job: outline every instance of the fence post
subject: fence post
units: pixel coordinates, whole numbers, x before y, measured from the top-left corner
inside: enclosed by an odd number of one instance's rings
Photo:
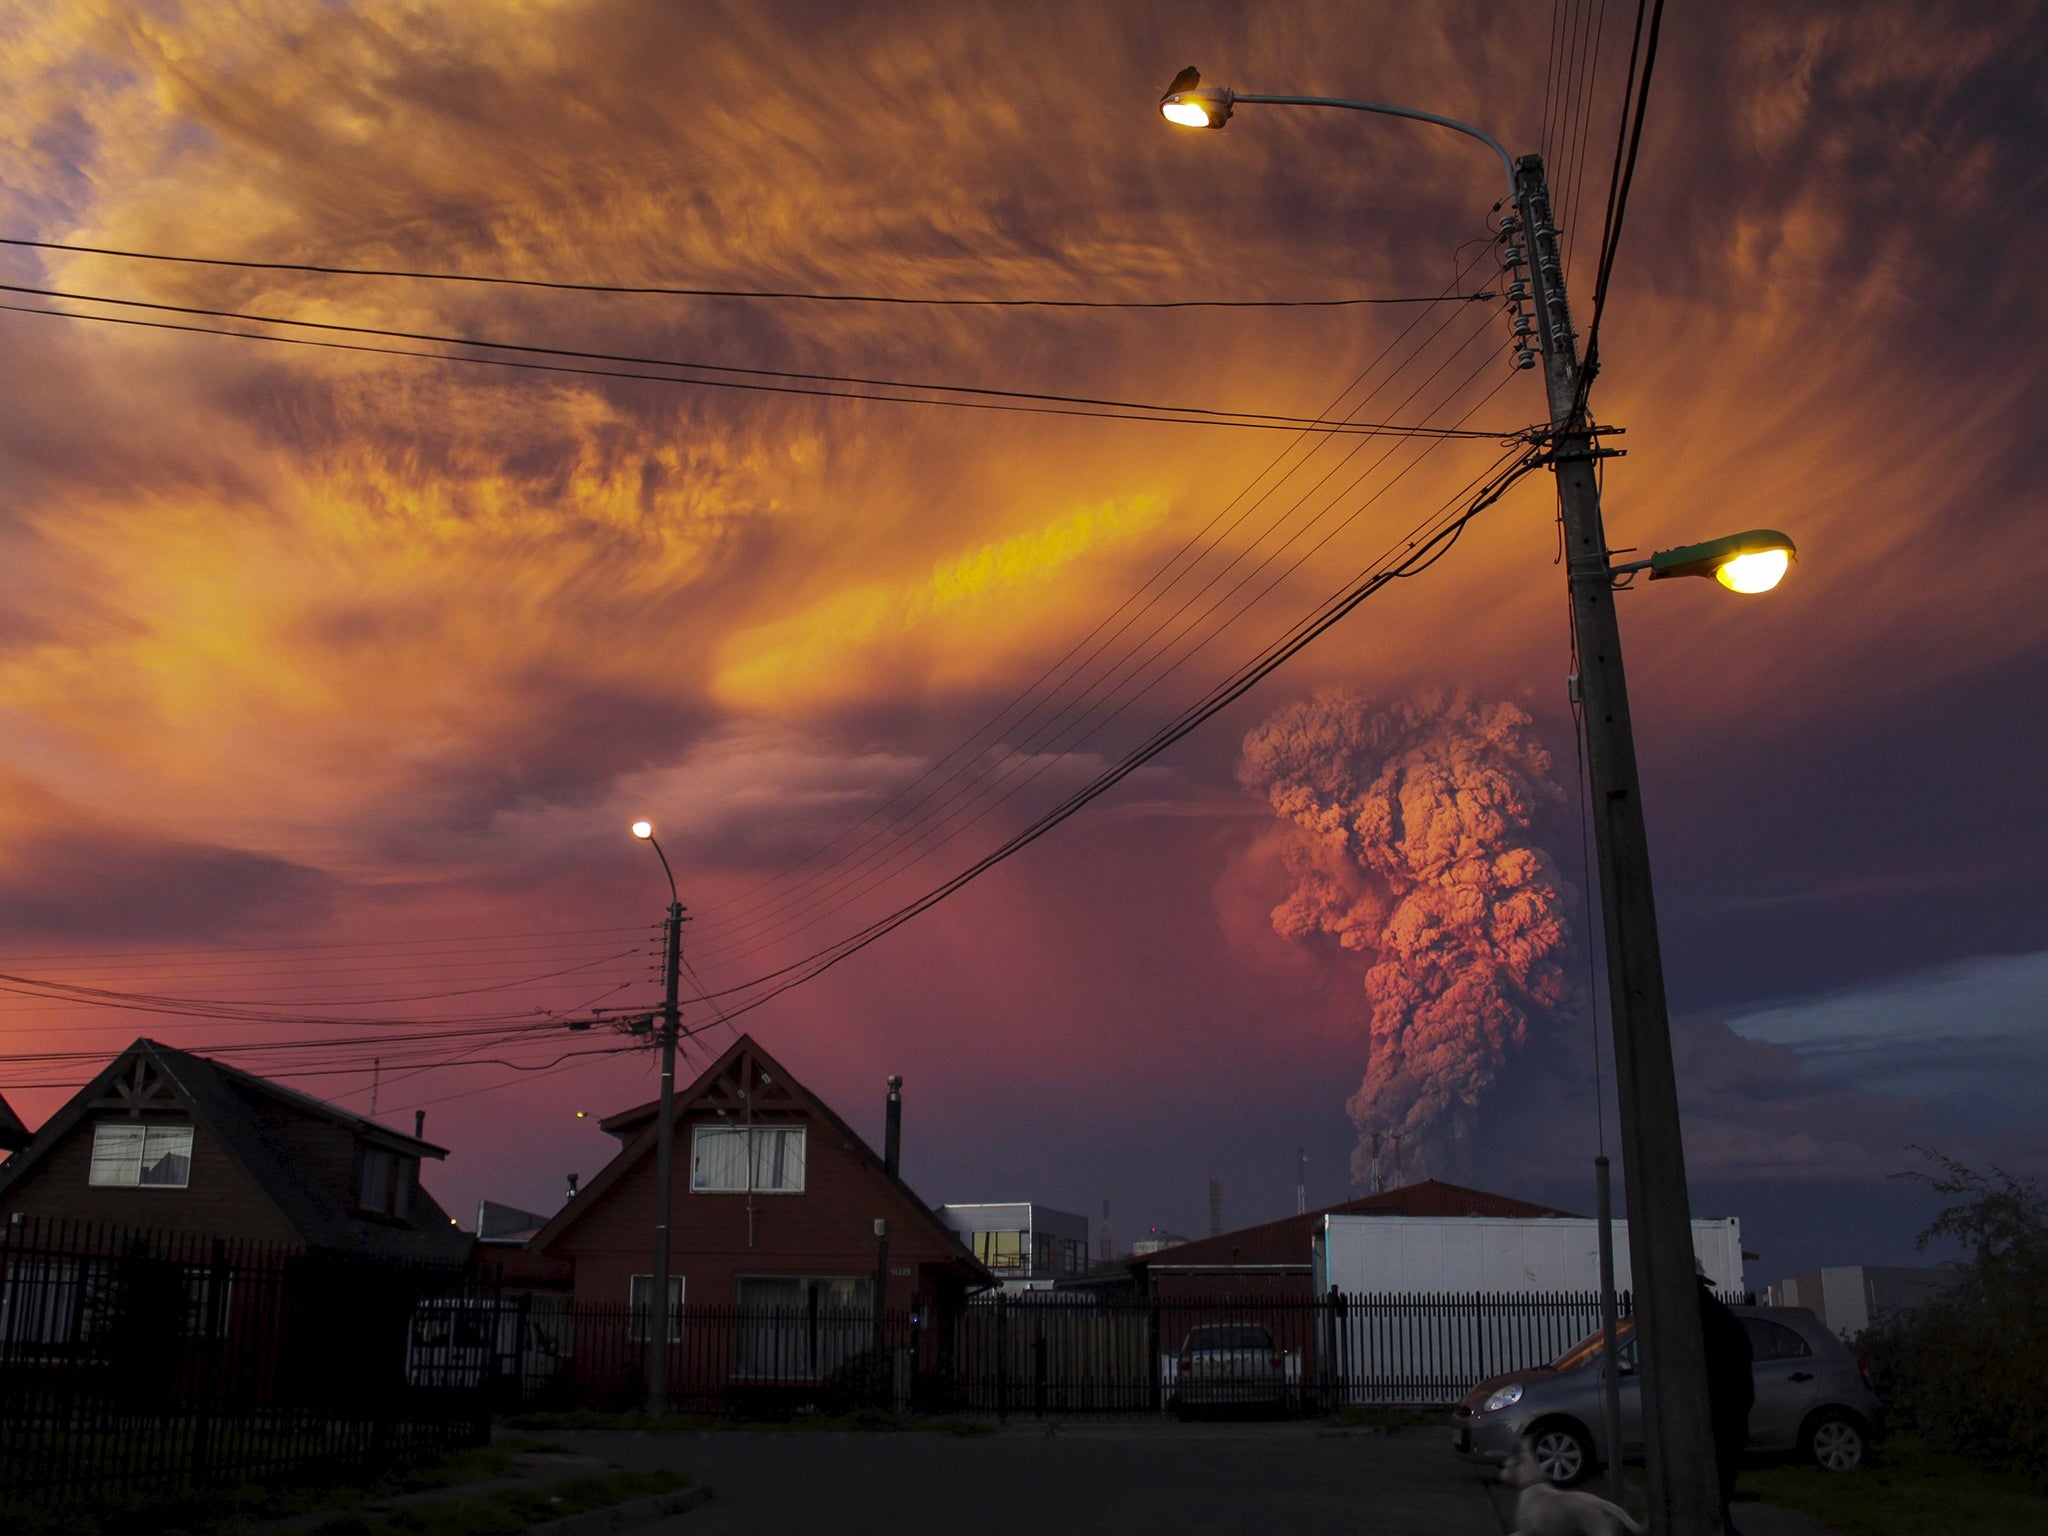
[[[212,1239],[197,1344],[202,1353],[203,1368],[193,1436],[191,1475],[194,1485],[203,1485],[211,1481],[215,1431],[224,1361],[225,1299],[229,1278],[226,1241],[217,1237]]]
[[[1034,1416],[1042,1419],[1046,1414],[1048,1390],[1048,1346],[1046,1322],[1041,1314],[1032,1317],[1033,1324]],[[1042,1314],[1043,1309],[1034,1307],[1032,1312]]]
[[[1010,1334],[1007,1297],[999,1292],[995,1303],[996,1404],[999,1423],[1006,1419],[1009,1406],[1009,1364]]]

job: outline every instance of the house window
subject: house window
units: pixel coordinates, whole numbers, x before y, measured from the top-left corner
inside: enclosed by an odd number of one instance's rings
[[[58,1345],[72,1342],[78,1328],[81,1297],[79,1266],[76,1260],[21,1259],[10,1264],[0,1296],[0,1341],[11,1353],[32,1346]]]
[[[873,1347],[872,1282],[863,1278],[741,1277],[735,1281],[738,1306],[737,1375],[758,1380],[816,1380],[827,1378],[848,1361]]]
[[[384,1148],[363,1145],[361,1153],[358,1208],[368,1213],[392,1216],[402,1220],[409,1216],[412,1188],[417,1176],[417,1161]]]
[[[646,1343],[649,1337],[648,1307],[653,1293],[653,1276],[649,1274],[633,1274],[629,1282],[629,1312],[628,1335],[631,1342]],[[686,1277],[670,1276],[668,1283],[669,1302],[668,1341],[673,1344],[682,1338],[682,1320]]]
[[[189,1187],[194,1131],[190,1125],[103,1122],[96,1125],[89,1174],[89,1185],[108,1187]]]
[[[91,1343],[123,1318],[147,1318],[151,1328],[173,1338],[223,1337],[228,1331],[232,1278],[219,1274],[218,1306],[215,1299],[216,1276],[210,1267],[149,1260],[142,1269],[126,1267],[122,1261],[96,1257],[81,1259],[18,1259],[11,1263],[0,1286],[0,1351],[32,1357],[78,1343]]]
[[[743,1192],[796,1193],[804,1190],[806,1165],[806,1129],[801,1126],[736,1126],[701,1124],[693,1126],[691,1189],[696,1192]]]
[[[1060,1255],[1059,1273],[1063,1276],[1079,1276],[1087,1271],[1087,1253],[1085,1240],[1062,1238],[1059,1243]]]

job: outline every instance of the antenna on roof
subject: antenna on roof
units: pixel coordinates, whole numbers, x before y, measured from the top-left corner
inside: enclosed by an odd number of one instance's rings
[[[1305,1214],[1307,1210],[1306,1183],[1306,1156],[1305,1149],[1297,1148],[1297,1214]]]
[[[1223,1230],[1222,1217],[1222,1186],[1220,1180],[1212,1177],[1209,1182],[1210,1236],[1220,1236]]]

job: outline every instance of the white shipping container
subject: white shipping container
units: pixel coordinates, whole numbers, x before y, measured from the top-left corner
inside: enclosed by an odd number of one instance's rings
[[[1332,1286],[1343,1292],[1584,1292],[1598,1288],[1598,1223],[1591,1218],[1399,1217],[1329,1215],[1312,1239],[1316,1293],[1325,1295]],[[1695,1257],[1718,1291],[1744,1291],[1739,1219],[1731,1218],[1692,1221]],[[1615,1285],[1621,1291],[1632,1289],[1626,1219],[1614,1220]]]

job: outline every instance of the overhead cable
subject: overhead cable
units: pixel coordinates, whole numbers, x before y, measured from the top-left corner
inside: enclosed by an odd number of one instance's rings
[[[1312,299],[1212,299],[1134,300],[1054,298],[945,297],[629,284],[546,279],[395,268],[378,268],[161,253],[16,237],[0,237],[0,245],[133,260],[247,270],[457,283],[611,295],[793,301],[904,306],[1134,310],[1324,308],[1379,305],[1430,305],[1448,301],[1481,302],[1498,297],[1493,291],[1446,295],[1366,296]]]
[[[760,382],[764,378],[835,380],[833,376],[627,356],[319,322],[283,319],[200,308],[94,296],[0,283],[0,292],[238,320],[559,357],[578,357],[756,376],[749,379],[688,377],[497,356],[483,357],[224,329],[217,327],[0,303],[0,311],[279,344],[568,375],[614,378],[685,387],[933,406],[985,411],[1292,432],[1307,429],[1339,435],[1438,436],[1441,430],[1387,423],[1320,425],[1307,418],[1200,407],[1165,406],[965,386],[845,379],[853,388],[833,389],[807,384]],[[943,396],[873,393],[859,386],[871,384],[877,388],[943,390]],[[1454,435],[1475,439],[1494,438],[1503,434],[1475,430]]]

